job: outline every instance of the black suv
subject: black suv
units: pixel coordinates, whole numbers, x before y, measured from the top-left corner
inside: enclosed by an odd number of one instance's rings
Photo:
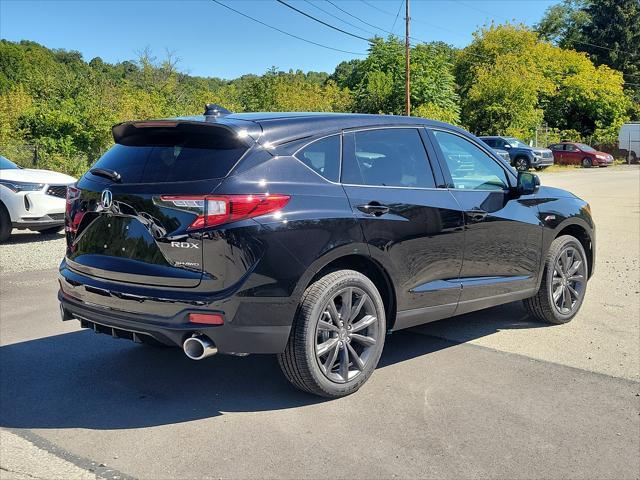
[[[355,392],[371,375],[382,353],[385,333],[521,299],[534,318],[553,323],[569,322],[580,308],[594,263],[594,227],[588,204],[567,191],[540,186],[534,173],[517,173],[480,140],[452,125],[411,117],[314,113],[261,113],[229,114],[212,106],[204,116],[122,123],[112,128],[116,144],[69,190],[66,215],[67,251],[59,272],[62,319],[78,319],[83,327],[136,342],[180,346],[192,360],[217,354],[276,353],[285,376],[298,388],[321,396],[336,397]]]

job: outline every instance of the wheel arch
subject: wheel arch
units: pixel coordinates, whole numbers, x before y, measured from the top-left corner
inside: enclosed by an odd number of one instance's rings
[[[299,292],[299,297],[313,282],[332,271],[346,269],[358,271],[369,278],[374,284],[378,290],[382,298],[385,309],[385,313],[387,321],[387,329],[391,329],[395,321],[395,317],[397,309],[396,293],[390,276],[386,269],[368,255],[356,253],[352,253],[336,257],[329,258],[319,264],[315,264],[310,274],[305,276],[300,282],[296,290]]]
[[[594,245],[592,237],[587,229],[578,223],[570,223],[559,228],[555,234],[554,239],[564,235],[571,235],[579,241],[583,247],[587,256],[588,276],[591,277],[593,273],[595,256],[594,255]]]

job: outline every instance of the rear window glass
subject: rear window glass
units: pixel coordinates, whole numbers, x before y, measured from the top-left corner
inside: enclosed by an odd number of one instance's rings
[[[323,177],[334,182],[338,181],[340,166],[340,150],[341,148],[339,135],[334,135],[314,142],[301,149],[296,155],[297,158]]]
[[[123,183],[155,183],[193,181],[226,176],[248,147],[240,142],[232,133],[222,129],[205,126],[204,127],[166,128],[141,128],[133,135],[123,138],[100,158],[92,168],[112,169],[121,175]]]

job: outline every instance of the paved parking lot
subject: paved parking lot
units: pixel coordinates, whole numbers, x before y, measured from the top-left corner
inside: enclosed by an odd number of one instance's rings
[[[367,478],[640,478],[640,417],[640,169],[623,167],[542,174],[543,183],[569,189],[590,202],[598,228],[597,274],[590,284],[582,311],[571,324],[551,327],[528,321],[520,304],[511,304],[394,334],[389,338],[379,368],[360,392],[341,400],[325,401],[294,391],[281,376],[274,357],[256,355],[243,358],[218,356],[201,362],[188,361],[179,350],[159,350],[79,330],[74,322],[62,324],[57,315],[55,265],[64,248],[62,238],[23,234],[0,248],[0,422],[5,433],[0,438],[0,477],[5,478],[67,478],[97,475],[108,478]]]

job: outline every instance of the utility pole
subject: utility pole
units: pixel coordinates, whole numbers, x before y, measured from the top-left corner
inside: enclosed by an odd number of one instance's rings
[[[410,116],[411,105],[410,98],[410,8],[409,4],[410,0],[405,0],[406,10],[405,22],[406,26],[405,33],[405,64],[406,74],[405,97],[405,108],[406,116]]]

